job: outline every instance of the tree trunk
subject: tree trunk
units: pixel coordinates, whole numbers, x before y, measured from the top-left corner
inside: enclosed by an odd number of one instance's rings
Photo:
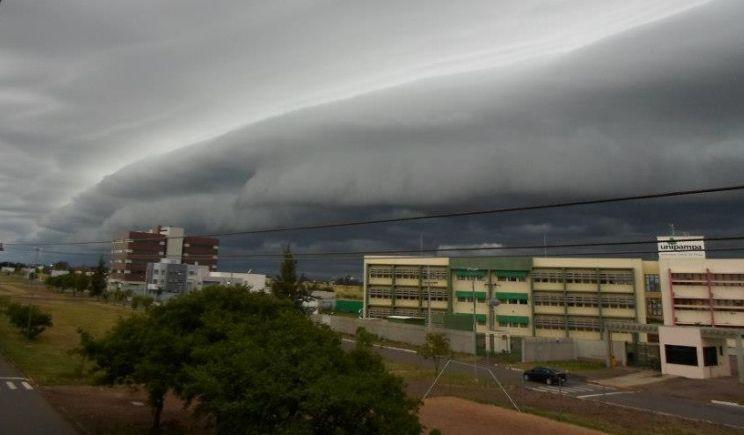
[[[160,428],[160,421],[163,408],[163,402],[161,401],[154,407],[153,412],[153,424],[151,430],[151,432],[155,433],[159,432]]]

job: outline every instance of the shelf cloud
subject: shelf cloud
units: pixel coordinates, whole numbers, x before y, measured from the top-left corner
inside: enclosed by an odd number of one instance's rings
[[[0,133],[0,239],[78,240],[107,237],[125,228],[167,223],[202,231],[226,231],[441,211],[714,186],[740,182],[744,156],[744,34],[740,29],[744,6],[734,1],[559,2],[548,8],[532,2],[475,2],[468,9],[444,0],[429,8],[415,2],[336,3],[332,2],[223,2],[206,12],[195,2],[129,2],[126,6],[84,8],[73,1],[62,5],[10,4],[0,6],[0,74],[6,78],[0,90]],[[423,229],[409,225],[276,236],[237,242],[269,247],[287,238],[306,247],[372,246],[417,247],[416,233],[425,229],[434,245],[485,245],[562,236],[580,238],[662,233],[671,220],[695,232],[719,231],[741,223],[740,202],[721,195],[696,201],[710,213],[705,220],[681,209],[691,200],[667,201],[663,209],[655,204],[427,223]]]

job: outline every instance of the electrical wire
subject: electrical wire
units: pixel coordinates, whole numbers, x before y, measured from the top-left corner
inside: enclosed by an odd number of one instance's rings
[[[575,242],[573,243],[517,245],[507,246],[473,247],[453,247],[426,249],[408,249],[374,250],[302,252],[293,252],[293,257],[334,256],[355,255],[353,256],[394,254],[398,255],[428,253],[486,251],[564,249],[571,248],[621,246],[657,244],[659,240],[648,240],[615,241]],[[685,237],[681,239],[687,242],[704,241],[708,242],[739,241],[744,240],[744,235],[735,235],[731,236],[709,237]],[[269,252],[245,254],[218,254],[218,258],[251,258],[280,257],[284,254]],[[40,251],[46,254],[71,255],[110,255],[110,251],[98,253],[90,253],[51,251]],[[214,254],[190,254],[187,258],[204,259],[213,259]],[[158,257],[158,255],[126,255],[131,259],[150,259]],[[37,251],[28,250],[23,252],[33,253]]]
[[[281,232],[314,230],[336,228],[344,228],[377,224],[408,222],[425,220],[519,212],[560,208],[613,203],[654,199],[688,196],[744,190],[744,185],[733,185],[720,187],[646,194],[577,201],[550,203],[535,205],[501,208],[425,214],[403,217],[316,224],[268,228],[250,230],[194,235],[174,236],[166,237],[170,239],[180,239],[194,237],[225,237],[243,235],[252,235]],[[114,242],[116,240],[92,240],[71,242],[26,241],[6,243],[5,246],[64,246],[106,244]],[[153,240],[153,238],[144,238],[140,239],[128,239],[132,241],[146,241]]]

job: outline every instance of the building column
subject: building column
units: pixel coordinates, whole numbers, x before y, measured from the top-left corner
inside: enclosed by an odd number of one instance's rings
[[[492,270],[487,269],[488,278],[487,285],[487,300],[486,298],[488,316],[487,321],[487,328],[492,331],[494,330],[494,308],[489,304],[493,297],[493,287]]]
[[[370,276],[369,272],[369,268],[367,264],[364,264],[364,276],[365,276],[364,280],[363,293],[364,299],[363,314],[363,318],[369,318],[369,295],[368,288]]]
[[[610,368],[612,365],[612,349],[611,332],[605,328],[603,332],[604,339],[606,343],[606,357],[605,359],[606,367]]]
[[[392,281],[391,290],[391,315],[395,315],[396,295],[396,264],[392,265],[391,276]]]
[[[566,270],[566,268],[561,268],[562,280],[563,285],[564,307],[564,328],[566,338],[570,337],[568,326],[568,316],[567,293]]]
[[[419,265],[419,269],[418,292],[418,305],[419,313],[420,315],[423,311],[423,273],[424,269],[423,265]]]
[[[737,335],[736,340],[736,353],[738,377],[739,382],[744,384],[744,354],[743,335]]]
[[[706,267],[706,282],[708,293],[708,299],[710,312],[711,326],[716,327],[715,319],[713,299],[711,280],[711,275],[710,270]]]
[[[447,269],[447,289],[448,293],[447,304],[447,311],[449,314],[453,314],[453,309],[454,301],[453,303],[454,293],[452,275],[452,270],[449,266]]]
[[[531,312],[530,321],[533,338],[536,335],[535,319],[534,296],[534,281],[532,277],[533,276],[529,276],[529,282],[530,292],[528,296],[530,298],[528,301],[530,308],[530,314]]]
[[[597,286],[598,308],[600,335],[601,337],[601,332],[604,328],[603,307],[603,299],[601,291],[601,272],[599,268],[596,268],[595,271]]]

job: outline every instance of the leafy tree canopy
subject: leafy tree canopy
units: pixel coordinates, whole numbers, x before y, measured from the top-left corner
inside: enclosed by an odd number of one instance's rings
[[[212,287],[174,298],[164,305],[153,307],[145,313],[122,321],[104,338],[96,340],[83,332],[82,351],[94,359],[105,383],[141,383],[147,388],[157,424],[165,393],[170,390],[189,402],[196,401],[198,411],[212,420],[218,433],[420,433],[420,426],[416,415],[417,403],[406,398],[401,379],[388,374],[379,356],[362,347],[348,353],[342,350],[339,337],[327,328],[317,326],[295,309],[289,300],[264,294],[252,294],[244,288],[228,287]]]

